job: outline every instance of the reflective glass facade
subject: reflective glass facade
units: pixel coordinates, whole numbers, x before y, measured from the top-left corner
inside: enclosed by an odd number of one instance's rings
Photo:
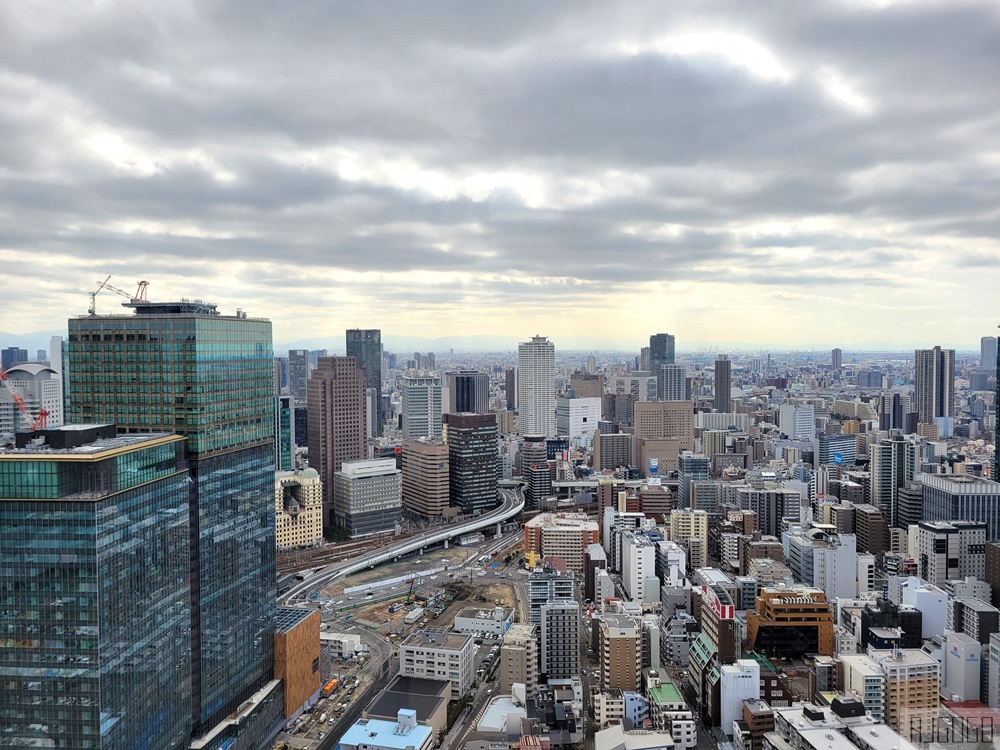
[[[177,448],[183,444],[159,438],[160,445],[143,447],[144,440],[116,456],[101,453],[87,459],[0,453],[0,729],[0,745],[108,749],[168,748],[185,746],[191,731],[189,538],[187,476]],[[105,491],[92,490],[95,475],[117,485]],[[38,499],[41,484],[48,499]]]
[[[139,305],[136,315],[91,316],[69,320],[68,350],[72,422],[116,422],[121,432],[167,431],[185,436],[190,474],[189,493],[191,612],[189,637],[192,651],[190,676],[195,736],[217,724],[265,684],[273,673],[273,621],[276,603],[274,491],[275,437],[271,322],[264,320],[214,314],[205,305],[185,302]]]

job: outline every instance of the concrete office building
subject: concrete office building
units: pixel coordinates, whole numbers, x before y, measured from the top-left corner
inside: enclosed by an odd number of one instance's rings
[[[685,366],[680,364],[665,364],[660,368],[662,387],[661,400],[668,401],[675,401],[690,400],[691,396],[687,376],[687,370]]]
[[[571,443],[576,446],[588,447],[592,444],[593,434],[601,418],[601,398],[582,398],[559,398],[556,402],[557,435],[568,437]]]
[[[784,487],[756,489],[751,486],[738,486],[735,491],[738,508],[754,512],[758,530],[761,534],[776,537],[780,537],[786,518],[797,522],[800,517],[801,496],[798,491]]]
[[[599,400],[604,396],[603,380],[603,376],[592,373],[585,373],[577,371],[570,376],[570,382],[569,387],[573,394],[573,398],[582,399],[596,398]],[[566,433],[560,432],[561,435]]]
[[[272,686],[276,600],[274,493],[275,449],[271,322],[243,314],[221,315],[213,303],[183,300],[174,302],[125,302],[135,315],[93,315],[69,319],[66,364],[69,374],[70,423],[116,423],[119,433],[173,432],[186,438],[191,546],[188,551],[188,578],[191,582],[190,672],[193,736],[198,737],[212,730],[246,701],[255,699],[242,727],[249,737],[271,730]],[[135,358],[125,357],[110,343],[123,336],[127,350],[134,346]]]
[[[619,396],[631,396],[634,401],[653,401],[657,399],[658,387],[656,376],[647,371],[637,371],[629,374],[608,376],[608,393]]]
[[[993,540],[1000,539],[1000,482],[967,474],[925,474],[920,475],[923,486],[923,520],[928,521],[950,521],[954,519],[979,522],[986,525],[986,539]]]
[[[535,626],[524,624],[514,624],[507,630],[500,651],[500,694],[510,695],[514,684],[524,684],[526,691],[526,698],[531,699],[536,698],[538,687],[538,672],[539,666],[537,630]]]
[[[499,435],[495,419],[492,414],[458,413],[447,415],[450,489],[450,504],[464,514],[473,515],[485,512],[495,507],[498,501],[498,457]]]
[[[401,519],[402,505],[402,472],[396,468],[395,459],[372,459],[374,460],[345,461],[334,477],[334,517],[337,527],[344,530],[350,538],[354,539],[393,531]]]
[[[628,433],[609,433],[601,434],[596,428],[593,435],[594,472],[599,473],[607,470],[612,471],[621,467],[635,466],[634,445],[635,444],[633,435]]]
[[[954,417],[955,395],[954,391],[955,367],[955,350],[936,346],[932,349],[915,350],[915,360],[914,401],[919,423],[933,424],[936,418]]]
[[[639,626],[633,618],[623,615],[609,614],[599,623],[599,648],[601,683],[603,689],[616,689],[634,691],[640,689],[640,673],[642,666],[642,638]]]
[[[760,664],[752,659],[741,659],[732,664],[722,665],[720,669],[720,727],[728,736],[733,734],[735,722],[743,719],[743,701],[757,701],[761,698]]]
[[[308,468],[300,472],[276,472],[275,477],[276,542],[278,550],[283,550],[314,546],[323,541],[323,496],[322,485],[318,472],[314,469]]]
[[[721,412],[726,412],[730,411],[732,403],[732,388],[731,363],[727,355],[723,354],[715,361],[714,378],[714,400],[715,410]]]
[[[402,504],[405,511],[416,514],[424,518],[431,519],[447,515],[450,504],[450,478],[449,447],[439,440],[422,439],[405,441],[402,447]]]
[[[556,679],[568,679],[579,676],[581,668],[580,659],[580,634],[581,614],[579,605],[575,600],[554,600],[542,605],[539,610],[540,632],[540,673],[549,681]]]
[[[921,521],[916,528],[917,565],[920,578],[939,587],[944,587],[947,581],[972,576],[983,579],[985,572],[985,548],[987,528],[985,523],[957,521],[952,522],[938,521]]]
[[[383,349],[381,339],[381,331],[377,329],[347,329],[345,336],[347,357],[354,357],[358,368],[363,373],[367,389],[374,391],[375,410],[369,409],[369,417],[375,424],[374,436],[381,436],[386,414],[382,403],[383,383]]]
[[[569,570],[576,572],[583,571],[584,552],[590,544],[599,543],[599,525],[584,514],[558,513],[542,513],[524,524],[524,546],[525,554],[531,553],[542,559],[553,557],[562,559]]]
[[[658,581],[655,574],[655,544],[646,535],[627,532],[622,535],[622,571],[621,575],[622,585],[626,595],[634,602],[659,601]],[[648,593],[655,594],[651,599],[647,598]]]
[[[705,510],[679,509],[672,510],[670,517],[670,540],[685,547],[689,554],[689,567],[694,568],[703,566],[707,559],[708,541],[708,514]],[[700,552],[696,555],[691,553],[692,540],[697,540]]]
[[[898,526],[901,521],[899,490],[915,479],[915,474],[920,470],[921,454],[921,443],[912,439],[894,438],[869,445],[871,484],[870,494],[871,503],[884,511],[891,526]]]
[[[468,413],[485,414],[489,412],[490,390],[489,376],[483,372],[467,370],[447,373],[448,393],[447,414]]]
[[[412,633],[401,642],[399,648],[399,674],[408,677],[449,680],[451,687],[451,700],[457,700],[468,693],[474,679],[475,672],[474,659],[477,650],[471,635],[452,633],[443,628],[428,627]]]
[[[549,437],[556,437],[555,392],[555,345],[543,336],[536,336],[527,342],[518,344],[517,392],[520,428],[522,434]]]
[[[659,458],[659,471],[663,473],[677,470],[679,454],[683,451],[690,451],[694,448],[693,427],[693,404],[688,401],[668,401],[660,402],[638,401],[634,403],[633,424],[636,443],[635,454],[640,462],[640,470],[645,477],[648,470],[648,457],[654,457],[644,445],[644,441],[667,441],[668,454],[654,456]]]
[[[780,587],[763,588],[758,595],[756,609],[747,614],[747,643],[749,648],[758,653],[788,656],[816,653],[831,656],[834,652],[833,631],[833,614],[824,592],[818,589],[797,586],[790,588]]]
[[[841,654],[837,657],[841,661],[844,687],[845,692],[861,700],[867,713],[877,722],[885,722],[885,682],[886,678],[879,664],[866,654]]]
[[[782,404],[779,409],[779,429],[792,440],[813,440],[816,431],[815,418],[815,407],[811,404],[800,405]]]
[[[442,397],[441,378],[435,375],[411,374],[403,376],[401,381],[402,393],[401,405],[403,434],[405,439],[409,440],[427,437],[439,439],[442,435]]]
[[[366,423],[365,380],[353,357],[320,357],[308,381],[308,441],[310,466],[318,471],[323,485],[325,510],[324,526],[334,526],[333,513],[334,477],[344,462],[364,459],[366,455]]]

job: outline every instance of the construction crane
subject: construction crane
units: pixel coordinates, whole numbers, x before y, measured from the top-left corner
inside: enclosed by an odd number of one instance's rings
[[[43,408],[39,409],[37,416],[32,416],[23,397],[17,392],[8,380],[8,375],[7,371],[0,367],[0,381],[7,388],[25,423],[31,423],[31,430],[45,429],[47,425],[47,420],[48,412]]]
[[[138,281],[136,293],[133,295],[109,283],[111,276],[109,275],[104,281],[99,284],[96,290],[90,293],[91,302],[88,312],[89,315],[96,315],[96,295],[103,290],[108,290],[120,295],[128,299],[132,302],[139,302],[146,301],[146,292],[149,282],[144,280]]]

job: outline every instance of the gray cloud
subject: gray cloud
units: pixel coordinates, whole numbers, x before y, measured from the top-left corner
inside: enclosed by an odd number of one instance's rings
[[[747,7],[745,3],[463,3],[301,3],[281,11],[257,3],[152,4],[49,8],[45,19],[27,6],[0,9],[0,252],[49,277],[42,296],[53,303],[48,318],[25,299],[16,310],[27,328],[56,328],[75,286],[86,287],[72,263],[129,277],[158,273],[167,285],[221,288],[202,279],[234,279],[233,292],[284,305],[270,316],[281,326],[297,319],[299,305],[358,315],[359,300],[384,300],[391,321],[407,326],[407,308],[467,308],[470,321],[519,328],[520,312],[496,321],[495,310],[531,300],[556,310],[621,305],[625,295],[659,295],[669,286],[680,316],[702,287],[737,309],[742,295],[779,288],[878,288],[884,305],[903,304],[906,290],[943,282],[960,288],[962,267],[975,267],[982,283],[995,283],[998,236],[996,212],[1000,49],[1000,15],[989,2],[901,4],[879,9],[837,2]],[[808,301],[789,294],[782,304],[810,314]],[[299,290],[294,299],[279,293],[283,285]]]

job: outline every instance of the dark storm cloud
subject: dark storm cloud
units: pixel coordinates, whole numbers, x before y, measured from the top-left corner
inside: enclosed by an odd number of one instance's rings
[[[291,273],[284,281],[320,295],[338,287],[337,273],[381,272],[366,294],[427,305],[435,294],[502,304],[544,293],[568,304],[587,295],[619,293],[644,282],[729,284],[736,296],[747,287],[898,286],[878,270],[988,267],[1000,232],[996,215],[1000,49],[1000,10],[987,2],[908,3],[879,8],[848,2],[748,6],[744,3],[431,3],[299,3],[280,9],[261,3],[140,4],[50,8],[45,18],[27,6],[8,5],[0,14],[0,250],[25,258],[67,257],[125,273],[170,269],[189,261],[222,273],[227,264],[242,264],[234,278],[254,285],[280,263],[325,274],[321,283]],[[398,273],[436,273],[441,283],[399,293]],[[703,52],[685,51],[675,42],[693,34],[716,35]]]

